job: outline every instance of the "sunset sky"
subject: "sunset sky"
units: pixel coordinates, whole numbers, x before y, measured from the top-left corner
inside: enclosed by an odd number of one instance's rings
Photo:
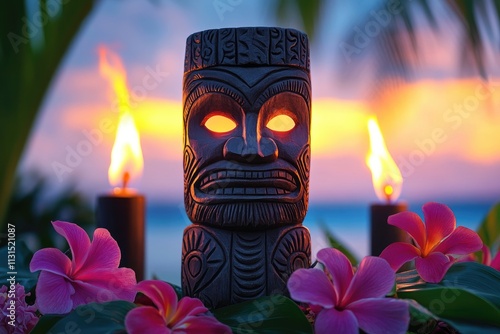
[[[410,83],[396,85],[368,101],[366,97],[381,83],[369,61],[365,67],[355,67],[345,56],[338,45],[348,41],[348,34],[357,20],[357,3],[345,1],[345,6],[328,4],[311,46],[311,58],[313,97],[312,122],[312,138],[311,203],[375,201],[370,172],[365,163],[369,143],[366,123],[369,115],[376,114],[388,148],[402,172],[404,181],[401,198],[409,201],[452,200],[498,201],[500,197],[500,79],[499,50],[490,50],[488,67],[492,83],[487,86],[476,77],[457,73],[460,43],[454,32],[454,22],[447,22],[439,37],[432,36],[424,23],[420,29],[420,51],[422,68]],[[277,22],[267,1],[220,1],[228,6],[225,12],[214,5],[215,1],[127,1],[105,0],[98,3],[72,46],[44,103],[22,162],[22,170],[42,170],[58,189],[75,182],[78,188],[92,197],[110,190],[107,175],[118,116],[114,102],[116,98],[108,82],[99,72],[98,47],[104,46],[121,56],[127,74],[133,112],[141,137],[144,159],[144,173],[141,180],[131,184],[154,201],[181,202],[183,193],[182,160],[182,81],[185,41],[188,34],[205,29],[240,26],[285,26],[301,29],[300,21],[292,18],[284,22]],[[85,146],[84,141],[91,142],[90,150],[78,159],[67,161],[69,153]],[[352,75],[348,80],[340,74],[346,66],[353,66]],[[67,173],[54,171],[55,162],[68,166]],[[369,58],[375,56],[368,45],[361,56]],[[376,36],[369,41],[373,44],[377,42]]]

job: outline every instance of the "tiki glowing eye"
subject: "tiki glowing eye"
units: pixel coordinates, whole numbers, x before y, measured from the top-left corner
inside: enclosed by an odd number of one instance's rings
[[[236,128],[236,123],[232,119],[225,116],[220,115],[216,114],[216,115],[211,116],[207,119],[206,120],[203,125],[209,130],[216,133],[223,133],[231,131]]]
[[[282,114],[272,118],[267,124],[266,127],[274,131],[281,132],[286,132],[291,130],[295,127],[295,123],[293,119],[289,116],[284,114]]]

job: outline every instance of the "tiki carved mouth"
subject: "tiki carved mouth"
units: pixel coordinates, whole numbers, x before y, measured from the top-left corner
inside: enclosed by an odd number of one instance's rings
[[[278,195],[289,194],[297,189],[297,184],[292,174],[284,170],[252,171],[230,170],[212,172],[201,180],[199,187],[200,191],[206,194],[213,195],[247,195],[251,196],[268,195]]]
[[[204,171],[193,185],[192,190],[192,194],[194,199],[201,202],[209,202],[243,200],[258,200],[265,199],[292,202],[299,197],[300,192],[300,185],[298,177],[295,173],[286,169],[277,168],[277,169],[258,170],[238,169],[211,169]]]

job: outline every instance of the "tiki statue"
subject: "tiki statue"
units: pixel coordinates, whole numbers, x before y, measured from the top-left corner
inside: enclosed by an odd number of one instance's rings
[[[214,308],[277,293],[286,294],[286,280],[295,269],[310,267],[310,234],[302,224],[307,210],[310,157],[310,123],[311,93],[308,40],[305,34],[292,29],[257,27],[253,28],[232,28],[202,31],[189,36],[187,40],[183,89],[184,145],[184,191],[186,212],[193,223],[184,230],[182,254],[182,288],[186,295],[199,298],[209,307]]]

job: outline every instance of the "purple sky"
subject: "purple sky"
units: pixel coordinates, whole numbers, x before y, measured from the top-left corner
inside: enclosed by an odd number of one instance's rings
[[[406,200],[482,200],[494,202],[500,200],[500,79],[498,50],[489,49],[489,67],[493,83],[485,96],[477,93],[485,91],[476,77],[457,77],[459,41],[455,23],[447,20],[438,37],[433,36],[425,24],[420,27],[419,50],[422,66],[412,83],[393,89],[371,101],[364,99],[379,83],[373,59],[379,35],[371,37],[366,47],[360,50],[359,62],[348,62],[340,47],[341,43],[352,43],[346,35],[357,27],[359,3],[346,2],[342,7],[329,2],[323,13],[312,47],[313,109],[311,203],[326,202],[375,201],[370,173],[364,161],[368,148],[368,136],[364,122],[369,113],[377,114],[389,149],[403,172],[404,180],[402,198]],[[182,202],[182,155],[181,104],[183,63],[185,40],[190,33],[206,29],[236,26],[268,26],[279,25],[302,29],[292,12],[287,22],[277,22],[269,1],[219,1],[228,5],[225,11],[215,6],[213,1],[126,1],[104,0],[99,2],[86,22],[64,61],[43,105],[22,162],[23,170],[37,169],[45,172],[57,188],[76,182],[78,188],[91,196],[108,191],[107,171],[114,132],[105,132],[99,122],[106,121],[116,124],[117,114],[113,109],[113,95],[107,82],[99,73],[97,47],[102,44],[121,56],[128,75],[128,83],[139,120],[145,163],[144,177],[135,186],[152,200]],[[67,165],[68,152],[86,148],[89,134],[95,134],[89,152]],[[63,175],[54,172],[54,163],[66,164],[72,172]],[[144,89],[144,79],[149,76],[154,78],[156,85],[151,89]],[[340,76],[348,66],[352,66],[352,76],[348,79]],[[433,137],[436,129],[442,129],[441,136]]]

